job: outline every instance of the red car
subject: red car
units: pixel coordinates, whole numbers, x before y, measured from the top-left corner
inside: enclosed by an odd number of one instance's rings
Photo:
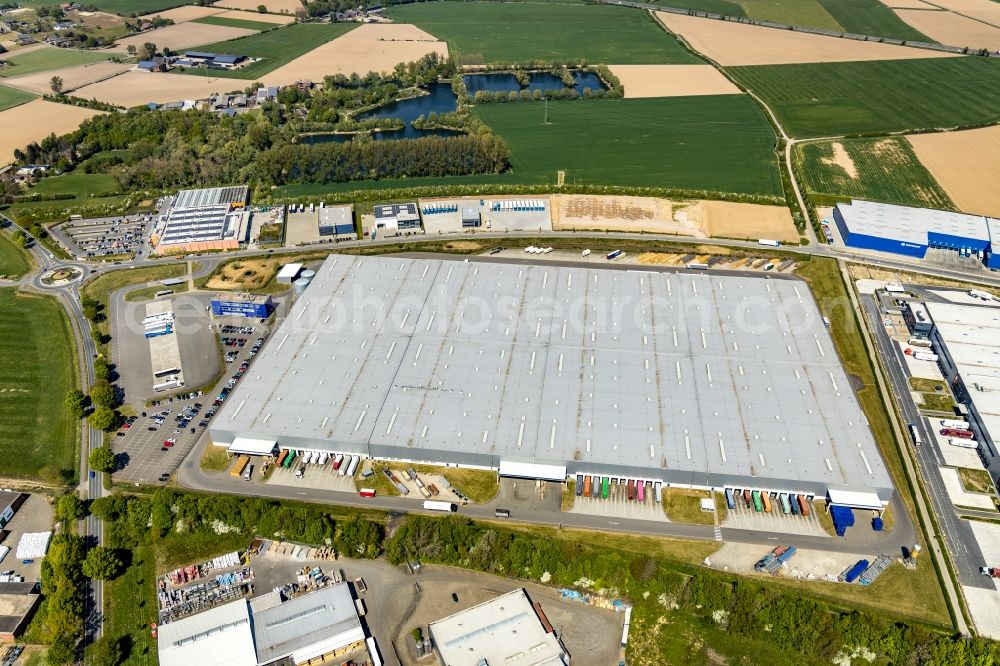
[[[169,438],[163,442],[163,446],[166,447],[170,447],[174,446],[176,439],[174,438]]]

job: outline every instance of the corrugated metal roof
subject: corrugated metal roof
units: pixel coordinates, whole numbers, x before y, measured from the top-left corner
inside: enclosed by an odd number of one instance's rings
[[[344,582],[286,601],[282,604],[261,609],[253,614],[253,630],[257,653],[260,663],[268,663],[294,652],[307,651],[310,645],[321,642],[329,643],[332,638],[340,647],[365,638],[348,584]]]
[[[794,480],[859,487],[892,488],[891,481],[808,287],[798,280],[746,278],[721,274],[661,273],[471,262],[330,255],[213,422],[213,439],[220,442],[229,433],[342,451],[387,450],[417,460],[469,462],[472,457],[573,467],[581,463],[646,469],[651,479],[669,471]]]
[[[838,208],[849,230],[854,233],[885,238],[924,245],[928,245],[928,233],[944,234],[982,242],[990,240],[985,217],[933,209],[917,208],[858,200],[853,200],[851,204],[837,204]]]
[[[255,652],[247,601],[239,600],[160,626],[157,640],[160,666],[191,666],[195,664],[211,664],[215,666],[257,666],[258,662]]]

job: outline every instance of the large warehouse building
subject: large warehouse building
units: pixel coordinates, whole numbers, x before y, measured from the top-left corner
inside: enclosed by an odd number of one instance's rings
[[[497,469],[504,476],[558,480],[577,473],[605,474],[685,486],[754,488],[824,495],[831,489],[863,493],[871,503],[889,501],[893,486],[809,289],[799,280],[590,268],[330,255],[213,422],[210,435],[217,445],[229,445],[238,437],[272,441],[281,447],[360,454],[369,457]]]
[[[845,244],[852,247],[924,258],[928,249],[937,248],[973,254],[979,253],[988,268],[1000,268],[1000,254],[993,255],[993,244],[1000,250],[1000,221],[986,217],[933,209],[917,208],[855,200],[850,204],[838,204],[833,211],[834,220]]]
[[[968,408],[969,421],[977,436],[979,454],[994,480],[1000,479],[1000,457],[995,439],[1000,432],[1000,308],[942,303],[927,303],[926,307],[933,322],[930,338],[935,344],[934,350],[939,356],[939,364],[957,396]]]

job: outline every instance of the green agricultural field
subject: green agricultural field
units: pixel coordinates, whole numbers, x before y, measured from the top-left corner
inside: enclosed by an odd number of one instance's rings
[[[94,7],[101,11],[127,16],[137,16],[193,3],[189,0],[90,0],[84,4],[87,8]],[[18,0],[17,5],[21,7],[31,7],[48,6],[54,3],[50,0]]]
[[[65,396],[77,383],[75,352],[69,322],[60,304],[53,298],[18,295],[14,288],[0,289],[0,309],[5,313],[0,319],[0,354],[5,359],[0,375],[0,476],[39,479],[42,468],[52,470],[41,475],[48,482],[59,472],[71,479],[76,468],[77,423],[64,407]]]
[[[4,58],[9,63],[0,70],[0,77],[13,77],[20,76],[73,66],[109,60],[109,54],[93,51],[56,48],[52,47],[36,50],[23,54],[14,53]]]
[[[947,128],[1000,121],[1000,61],[978,57],[906,60],[732,67],[728,71],[769,104],[791,136],[798,138],[822,137],[931,128]]]
[[[886,5],[878,0],[817,0],[845,31],[853,33],[906,40],[933,43],[935,42],[907,24]]]
[[[20,105],[36,98],[36,95],[0,85],[0,111]]]
[[[701,11],[736,17],[746,17],[746,13],[741,5],[736,0],[652,0],[656,3],[673,8],[686,9]]]
[[[385,12],[398,23],[412,23],[448,43],[449,52],[463,64],[582,58],[591,62],[620,64],[669,63],[697,63],[701,61],[682,47],[674,37],[668,34],[645,12],[634,9],[602,5],[531,4],[490,2],[429,2],[392,7]]]
[[[89,198],[96,195],[118,193],[120,189],[120,184],[114,176],[109,174],[89,174],[81,172],[72,172],[65,174],[43,178],[34,186],[28,190],[28,194],[40,194],[44,195],[63,194],[71,194],[80,199]]]
[[[748,16],[753,19],[772,21],[787,24],[839,31],[843,28],[819,0],[737,0]]]
[[[8,233],[4,232],[0,232],[0,274],[9,278],[14,278],[22,275],[28,271],[31,265],[28,256],[22,249],[17,246]]]
[[[556,183],[557,170],[565,170],[565,183],[672,187],[752,194],[780,195],[782,191],[775,155],[775,135],[756,105],[745,95],[561,102],[548,104],[548,124],[544,123],[545,106],[535,103],[491,104],[476,107],[474,112],[510,144],[513,178],[527,183]]]
[[[803,176],[812,203],[821,205],[855,198],[922,207],[954,209],[953,203],[926,168],[920,163],[908,141],[903,137],[845,139],[840,141],[799,144],[795,145],[795,158],[798,172]]]
[[[248,29],[250,30],[265,31],[279,27],[276,23],[238,19],[234,19],[215,16],[202,17],[191,22],[196,23]]]
[[[330,24],[313,23],[309,24],[293,24],[269,31],[232,40],[199,46],[199,50],[221,53],[239,54],[262,59],[258,62],[236,70],[223,70],[189,69],[185,73],[193,75],[228,78],[253,79],[261,77],[322,45],[356,28],[360,24],[352,23],[336,23]]]

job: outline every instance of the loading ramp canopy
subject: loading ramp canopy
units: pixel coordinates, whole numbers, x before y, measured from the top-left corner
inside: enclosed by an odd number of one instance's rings
[[[550,481],[564,481],[566,477],[566,466],[538,464],[508,461],[500,461],[499,476],[547,480]]]
[[[250,455],[271,455],[277,444],[276,440],[271,439],[269,440],[256,439],[241,437],[236,437],[232,443],[227,449],[228,453],[237,455],[241,454]]]
[[[828,489],[828,496],[830,503],[855,508],[876,510],[881,511],[885,506],[876,493],[867,492]]]

